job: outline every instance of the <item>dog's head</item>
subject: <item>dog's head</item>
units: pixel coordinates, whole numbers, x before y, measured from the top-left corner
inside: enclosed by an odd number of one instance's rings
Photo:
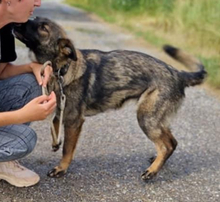
[[[49,60],[52,62],[55,71],[59,69],[57,63],[58,60],[59,64],[64,63],[68,60],[76,61],[77,57],[75,49],[71,41],[67,38],[66,34],[61,27],[52,21],[45,18],[37,17],[32,20],[29,20],[25,23],[19,24],[15,24],[14,29],[14,33],[15,37],[26,45],[34,54],[36,59],[39,63],[43,63]]]

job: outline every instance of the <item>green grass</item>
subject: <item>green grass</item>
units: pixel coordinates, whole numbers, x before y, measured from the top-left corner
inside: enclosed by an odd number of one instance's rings
[[[208,73],[208,77],[207,79],[208,83],[209,83],[216,88],[220,89],[220,71],[219,64],[220,66],[219,59],[220,58],[211,58],[207,59],[202,57],[199,57],[201,61],[202,61],[205,66],[206,69]]]
[[[208,82],[213,86],[220,89],[220,9],[220,0],[79,0],[65,0],[69,4],[86,10],[95,13],[107,21],[118,25],[127,29],[132,33],[159,47],[166,43],[172,44],[181,48],[201,58],[202,61],[205,65],[209,75]]]

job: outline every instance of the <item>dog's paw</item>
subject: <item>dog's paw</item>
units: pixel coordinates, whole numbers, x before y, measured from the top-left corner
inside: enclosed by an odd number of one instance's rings
[[[58,178],[64,176],[66,172],[65,170],[59,170],[59,169],[55,167],[56,168],[54,168],[47,173],[47,176],[54,178]]]
[[[155,172],[151,172],[148,170],[146,170],[141,176],[142,180],[147,181],[153,179],[156,175],[156,173]]]
[[[52,145],[52,151],[54,152],[58,151],[62,143],[62,141],[60,141],[59,144],[55,145]]]

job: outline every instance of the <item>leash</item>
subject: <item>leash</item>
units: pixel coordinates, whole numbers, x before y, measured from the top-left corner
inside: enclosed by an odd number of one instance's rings
[[[66,96],[63,91],[63,82],[64,84],[63,76],[61,76],[61,72],[60,74],[61,69],[59,69],[57,77],[58,77],[58,82],[60,89],[61,94],[60,99],[60,113],[59,124],[59,128],[58,135],[56,135],[56,132],[54,127],[53,120],[55,117],[55,112],[53,115],[51,119],[50,120],[51,131],[52,133],[53,143],[57,146],[59,146],[61,141],[60,142],[61,136],[61,128],[63,120],[63,115],[65,107],[66,100]],[[49,61],[48,61],[44,63],[41,69],[41,73],[42,75],[47,65],[53,66],[51,65],[53,64]],[[42,85],[42,94],[44,95],[48,95],[48,92],[47,87],[43,87]],[[57,149],[57,147],[55,148],[54,146],[53,150],[56,151]]]
[[[52,66],[52,65],[51,61],[48,61],[44,63],[41,69],[41,75],[44,75],[43,74],[45,69],[48,65],[51,66]],[[47,87],[43,87],[42,85],[42,94],[44,95],[48,95],[48,92]],[[43,78],[43,76],[42,76],[42,80]]]
[[[63,85],[64,81],[63,76],[60,75],[60,70],[62,69],[59,69],[58,74],[58,81],[60,88],[61,93],[60,100],[60,112],[59,127],[58,135],[56,141],[55,140],[56,145],[59,145],[60,144],[61,134],[61,128],[63,121],[63,115],[65,107],[66,100],[66,96],[63,91]]]

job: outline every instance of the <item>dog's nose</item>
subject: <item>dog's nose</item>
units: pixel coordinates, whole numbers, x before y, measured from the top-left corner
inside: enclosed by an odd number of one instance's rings
[[[36,19],[38,17],[34,16],[31,16],[28,20],[32,21]]]

